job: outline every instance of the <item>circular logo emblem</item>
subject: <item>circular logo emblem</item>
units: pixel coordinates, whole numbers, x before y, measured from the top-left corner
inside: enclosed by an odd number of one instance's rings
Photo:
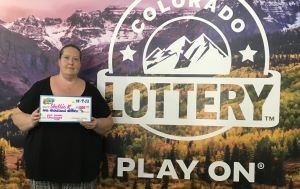
[[[115,123],[130,124],[138,124],[152,133],[167,138],[178,140],[197,140],[209,138],[222,133],[233,127],[271,127],[277,125],[279,118],[280,73],[269,70],[269,48],[265,32],[259,19],[251,7],[244,1],[225,1],[219,2],[212,0],[197,2],[173,1],[169,5],[160,0],[150,5],[139,0],[132,3],[124,13],[120,19],[113,34],[109,50],[108,69],[100,70],[98,74],[98,87],[102,94],[111,99]]]

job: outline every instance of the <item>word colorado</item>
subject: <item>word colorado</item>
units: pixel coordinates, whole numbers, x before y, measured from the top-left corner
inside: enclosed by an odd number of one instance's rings
[[[219,18],[223,20],[223,21],[230,22],[231,28],[234,32],[238,33],[243,31],[245,28],[245,23],[242,19],[238,18],[233,18],[234,14],[233,10],[228,6],[226,5],[220,8],[217,8],[217,0],[210,0],[203,6],[203,10],[204,8],[212,13],[217,13]],[[179,0],[172,0],[172,6],[177,9],[182,8],[188,4],[190,8],[194,7],[200,9],[200,0],[191,0],[187,1],[183,0],[177,1]],[[143,17],[145,21],[149,22],[153,21],[156,18],[157,14],[157,10],[152,7],[148,7],[144,9],[143,13]],[[133,21],[132,26],[132,30],[136,33],[140,33],[144,31],[145,25],[144,21],[142,21],[138,19],[137,19]],[[171,10],[171,6],[165,6],[161,0],[159,0],[158,2],[157,0],[157,5],[161,13],[164,13]],[[219,11],[217,10],[220,9]]]

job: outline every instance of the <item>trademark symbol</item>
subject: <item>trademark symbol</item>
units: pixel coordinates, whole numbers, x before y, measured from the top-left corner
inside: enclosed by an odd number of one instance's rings
[[[264,169],[264,165],[265,167],[264,163],[261,162],[257,164],[257,168],[260,169]]]
[[[265,120],[268,121],[274,121],[275,119],[275,117],[273,116],[265,116]]]

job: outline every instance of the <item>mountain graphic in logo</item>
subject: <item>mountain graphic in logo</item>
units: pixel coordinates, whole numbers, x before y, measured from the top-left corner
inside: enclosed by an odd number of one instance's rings
[[[147,56],[144,65],[144,70],[145,74],[229,74],[231,66],[231,56],[226,54],[223,50],[217,46],[214,42],[203,33],[198,38],[191,42],[185,35],[179,38],[166,48],[163,49],[157,48]]]

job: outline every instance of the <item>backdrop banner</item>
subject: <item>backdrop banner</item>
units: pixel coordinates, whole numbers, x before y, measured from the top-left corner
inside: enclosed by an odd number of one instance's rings
[[[0,2],[0,138],[0,188],[30,188],[30,180],[26,178],[24,171],[26,164],[23,160],[23,146],[26,133],[19,130],[12,122],[11,115],[22,95],[37,81],[57,73],[58,69],[57,62],[59,50],[65,45],[71,43],[79,46],[82,50],[82,68],[80,76],[97,87],[110,106],[114,122],[113,128],[104,138],[105,153],[97,183],[98,188],[177,188],[237,188],[300,188],[300,34],[300,2],[296,0],[153,0],[126,0],[119,2],[88,0],[45,1],[27,0],[23,1],[11,0]]]

